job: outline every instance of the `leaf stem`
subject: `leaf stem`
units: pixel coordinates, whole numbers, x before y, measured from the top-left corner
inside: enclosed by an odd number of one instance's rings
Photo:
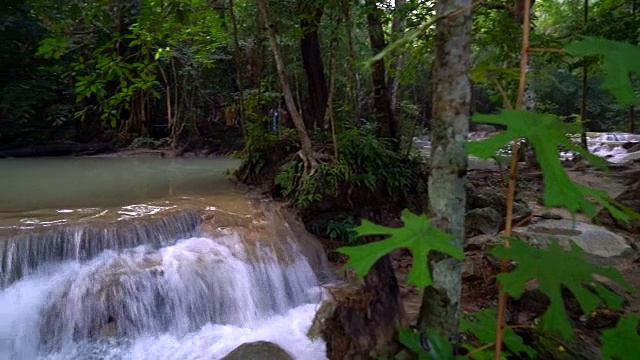
[[[554,48],[541,48],[529,47],[528,50],[528,52],[542,52],[561,53],[565,53],[565,51],[564,49]]]
[[[470,357],[480,352],[493,346],[496,343],[492,342],[479,347],[474,349],[465,355],[465,357]]]
[[[519,84],[516,101],[515,110],[521,109],[525,90],[528,61],[530,21],[531,0],[524,0],[524,11],[522,25],[522,37]],[[512,141],[512,148],[511,161],[509,175],[509,181],[506,199],[506,216],[505,235],[503,243],[504,247],[510,247],[509,238],[512,232],[513,205],[515,194],[519,144],[517,140]],[[504,290],[502,284],[499,284],[499,293],[497,311],[495,350],[495,360],[501,360],[504,332],[507,294]],[[508,259],[501,260],[501,273],[508,272]]]

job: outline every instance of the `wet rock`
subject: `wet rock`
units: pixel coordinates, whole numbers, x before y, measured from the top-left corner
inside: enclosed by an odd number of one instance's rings
[[[623,149],[624,148],[630,153],[636,152],[640,151],[640,142],[628,142],[623,145]]]
[[[496,210],[490,207],[483,208],[478,208],[467,212],[465,219],[465,229],[467,236],[473,236],[481,234],[496,234],[500,231],[503,221],[502,215]]]
[[[640,151],[635,151],[637,152],[631,152],[626,155],[620,159],[620,162],[623,163],[633,163],[640,162]]]
[[[263,341],[256,341],[258,342],[246,343],[241,345],[235,349],[229,354],[222,358],[222,360],[293,360],[293,357],[284,350],[274,343]]]
[[[594,219],[594,222],[604,225],[617,227],[636,234],[640,234],[640,221],[636,220],[626,223],[613,217],[608,210],[604,209],[598,213]],[[621,194],[615,198],[616,201],[630,208],[636,212],[640,213],[640,181],[637,181],[631,185]]]
[[[542,247],[546,246],[550,238],[554,238],[558,240],[561,245],[567,248],[569,247],[569,241],[572,241],[586,252],[590,262],[602,265],[617,265],[635,260],[637,254],[632,248],[624,237],[618,234],[612,232],[603,227],[591,224],[579,222],[574,222],[570,220],[544,220],[535,224],[521,228],[517,228],[513,230],[513,235],[535,246]]]
[[[104,326],[102,328],[99,332],[99,337],[102,338],[110,338],[117,337],[118,335],[118,329],[117,325],[115,321],[111,321]]]

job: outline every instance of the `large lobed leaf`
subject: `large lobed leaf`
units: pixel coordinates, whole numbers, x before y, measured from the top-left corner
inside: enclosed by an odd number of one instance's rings
[[[639,100],[634,93],[634,87],[629,76],[633,73],[640,74],[640,47],[628,43],[603,39],[592,37],[584,37],[582,40],[569,44],[565,47],[565,51],[574,56],[603,56],[603,68],[606,77],[601,87],[611,92],[622,106],[638,104]]]
[[[570,340],[573,335],[572,329],[564,311],[564,303],[561,291],[562,285],[570,290],[576,297],[584,313],[590,313],[603,302],[611,308],[618,309],[622,307],[624,299],[599,283],[594,281],[593,275],[598,274],[618,283],[624,287],[630,290],[630,286],[614,267],[600,267],[586,262],[586,255],[583,250],[572,242],[569,251],[563,249],[555,239],[550,239],[547,249],[536,248],[518,239],[511,239],[511,248],[500,246],[493,248],[491,253],[499,259],[516,261],[518,265],[514,271],[497,275],[498,280],[502,283],[505,291],[516,299],[521,296],[527,283],[535,278],[538,282],[539,289],[550,298],[550,306],[541,318],[541,325],[551,330],[556,330]],[[598,295],[592,293],[585,287],[585,283],[590,284]]]
[[[596,205],[586,198],[592,197],[601,204],[609,209],[615,216],[624,221],[630,220],[629,215],[612,205],[606,192],[573,183],[564,170],[558,155],[558,146],[563,146],[578,153],[591,162],[602,167],[606,164],[605,160],[594,155],[573,143],[565,134],[576,133],[581,131],[579,123],[566,123],[559,120],[556,116],[548,114],[540,114],[523,110],[504,110],[497,114],[491,115],[475,114],[473,121],[507,126],[507,130],[485,140],[466,143],[469,153],[484,159],[491,159],[499,149],[509,142],[526,138],[534,149],[537,158],[543,171],[545,189],[544,194],[544,202],[546,207],[563,206],[573,213],[582,212],[590,216],[596,216]]]
[[[619,319],[617,326],[613,329],[609,329],[603,332],[603,336],[602,340],[603,344],[601,349],[604,359],[609,360],[615,359],[622,360],[637,360],[640,353],[640,335],[638,335],[637,329],[639,318],[637,314]]]
[[[471,321],[462,317],[460,324],[460,330],[471,332],[481,344],[490,344],[495,342],[496,329],[497,325],[497,317],[495,309],[488,308],[472,314],[476,321]],[[525,352],[529,358],[535,358],[536,352],[533,348],[525,344],[523,340],[512,328],[505,327],[503,341],[507,348],[514,354],[518,356]],[[494,359],[495,355],[493,349],[488,349],[484,352],[478,352],[470,358],[478,360],[486,358]]]
[[[364,277],[378,259],[398,248],[406,247],[413,253],[413,263],[406,281],[419,287],[425,287],[433,284],[427,264],[427,256],[429,252],[435,250],[459,259],[464,257],[462,250],[451,245],[452,236],[438,229],[432,225],[426,215],[416,215],[405,209],[401,216],[404,226],[400,228],[391,228],[375,224],[367,220],[363,220],[360,226],[355,228],[359,236],[374,235],[389,235],[388,239],[353,247],[340,247],[337,251],[350,257],[345,266],[353,268],[359,277]]]
[[[452,345],[448,340],[441,336],[434,329],[427,329],[423,336],[411,329],[405,328],[400,328],[398,338],[401,343],[415,354],[417,355],[419,360],[462,360],[467,359],[463,356],[454,355]]]

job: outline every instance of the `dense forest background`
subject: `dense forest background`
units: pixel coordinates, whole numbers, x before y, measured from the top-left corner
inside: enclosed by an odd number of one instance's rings
[[[19,0],[0,4],[0,78],[0,144],[8,146],[59,141],[88,143],[107,142],[120,146],[203,146],[217,143],[265,128],[273,109],[286,108],[267,31],[257,2],[242,0],[95,0],[65,0],[61,1]],[[380,121],[392,124],[386,135],[406,137],[428,133],[432,108],[432,88],[430,80],[434,46],[434,28],[423,24],[435,16],[435,1],[271,0],[265,3],[283,58],[293,97],[312,136],[323,138],[330,132],[330,125],[335,123],[338,133],[352,124]],[[541,52],[532,57],[529,76],[537,110],[565,116],[582,116],[589,131],[635,131],[635,108],[620,108],[599,86],[604,79],[593,64],[598,58],[576,61],[558,52]],[[475,8],[473,36],[473,111],[492,113],[503,107],[500,91],[515,94],[520,35],[519,2],[487,0]],[[543,49],[558,48],[584,34],[637,44],[640,26],[637,0],[553,0],[534,2],[531,47]],[[407,34],[411,38],[384,59],[370,64],[371,56]]]

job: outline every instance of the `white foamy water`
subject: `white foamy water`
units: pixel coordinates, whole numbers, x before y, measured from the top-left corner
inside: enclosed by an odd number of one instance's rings
[[[237,235],[233,234],[220,239],[190,238],[156,250],[148,246],[118,252],[107,251],[86,262],[75,261],[41,266],[37,270],[0,291],[0,359],[219,359],[243,343],[262,340],[276,343],[297,359],[326,359],[323,341],[311,341],[306,336],[321,297],[318,281],[306,258],[296,251],[295,246],[276,249],[271,246],[259,245],[248,249]]]

